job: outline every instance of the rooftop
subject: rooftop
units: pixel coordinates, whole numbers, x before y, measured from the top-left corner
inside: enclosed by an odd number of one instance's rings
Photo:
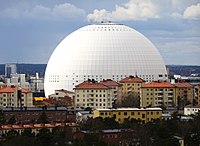
[[[128,76],[130,77],[127,77],[119,81],[121,83],[142,83],[146,81],[141,78],[132,76]]]
[[[156,110],[163,110],[160,108],[119,108],[115,109],[97,109],[95,110],[102,111],[140,111],[153,110],[151,111]]]
[[[146,84],[141,87],[142,88],[172,88],[176,86],[170,83],[171,82],[167,82],[153,81],[155,82],[151,82]]]
[[[21,90],[23,94],[24,93],[30,93],[32,92],[25,89],[21,88],[18,86],[9,86],[1,89],[0,88],[0,93],[14,93],[15,90]]]
[[[108,89],[109,87],[105,85],[101,84],[97,82],[88,80],[89,81],[85,81],[81,83],[76,86],[75,85],[75,89]]]
[[[185,108],[200,108],[200,105],[193,105],[191,104],[184,107]]]
[[[53,111],[57,110],[60,111],[58,110],[63,111],[82,111],[85,109],[79,108],[74,108],[60,107],[37,107],[39,108],[35,107],[28,107],[24,108],[26,107],[21,108],[19,107],[20,108],[16,107],[8,107],[4,108],[0,108],[1,109],[4,111],[43,111],[41,110]]]
[[[119,83],[110,79],[108,79],[106,80],[101,81],[98,83],[105,85],[109,87],[117,86],[121,86]]]
[[[66,93],[69,94],[76,94],[74,92],[63,89],[59,89],[61,90],[56,90],[54,91]]]
[[[185,82],[177,82],[179,83],[175,83],[175,86],[179,88],[193,88],[193,85],[189,83]]]

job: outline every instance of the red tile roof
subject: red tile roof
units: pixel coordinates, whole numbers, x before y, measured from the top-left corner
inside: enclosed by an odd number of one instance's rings
[[[127,77],[119,81],[121,83],[142,83],[146,81],[144,80],[143,79],[138,77],[130,76],[131,77]]]
[[[120,86],[122,85],[117,82],[110,79],[108,79],[106,80],[101,81],[98,83],[111,87],[116,86]]]
[[[22,93],[28,93],[32,92],[25,89],[21,88],[18,86],[9,86],[7,87],[6,87],[2,89],[0,89],[0,93],[14,93],[15,90],[17,90],[21,89]]]
[[[151,82],[146,84],[141,87],[142,88],[172,88],[176,86],[174,85],[169,82],[159,82],[153,81],[155,82]]]
[[[189,83],[185,82],[177,82],[179,83],[175,83],[175,86],[179,88],[193,88],[193,85]]]
[[[76,94],[74,92],[63,89],[58,89],[60,90],[54,90],[56,91],[65,93],[72,94]]]
[[[97,82],[87,81],[85,81],[81,83],[76,86],[75,85],[75,89],[108,89],[109,87],[105,85],[101,84]]]

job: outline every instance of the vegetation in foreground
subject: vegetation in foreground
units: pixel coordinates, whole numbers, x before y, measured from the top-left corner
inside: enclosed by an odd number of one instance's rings
[[[199,145],[200,141],[200,113],[196,116],[194,116],[194,120],[186,121],[180,121],[175,114],[173,119],[165,121],[161,121],[157,120],[153,122],[145,124],[141,124],[140,122],[133,119],[126,119],[123,124],[119,124],[112,118],[106,118],[104,119],[100,118],[90,119],[85,123],[80,124],[81,130],[90,131],[99,131],[107,129],[131,129],[135,131],[137,136],[140,140],[141,146],[179,146],[178,140],[173,136],[183,137],[185,142],[185,146],[195,146]],[[14,143],[17,146],[27,145],[32,146],[53,146],[57,145],[62,146],[69,146],[67,145],[76,146],[86,146],[91,145],[98,146],[102,145],[107,146],[104,142],[99,139],[98,135],[91,134],[87,133],[82,141],[73,140],[73,135],[69,127],[65,126],[66,127],[55,127],[50,133],[50,130],[45,128],[41,129],[38,134],[32,133],[31,129],[25,129],[21,136],[17,131],[13,130],[9,131],[6,135],[2,135],[0,145],[3,146],[13,146]]]

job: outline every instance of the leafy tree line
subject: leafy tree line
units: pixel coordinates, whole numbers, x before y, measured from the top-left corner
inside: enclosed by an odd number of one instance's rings
[[[135,131],[142,146],[178,146],[180,145],[177,138],[175,137],[180,137],[184,139],[185,145],[186,146],[198,146],[200,143],[200,113],[195,116],[194,115],[194,120],[184,121],[180,121],[182,120],[178,119],[176,114],[174,114],[172,119],[170,120],[155,120],[155,121],[144,124],[143,125],[140,121],[133,119],[125,119],[123,123],[121,124],[117,123],[114,118],[105,118],[103,119],[99,117],[94,119],[90,119],[85,123],[80,124],[82,130],[95,131],[100,131],[106,129],[131,129]]]
[[[1,146],[13,146],[13,144],[16,146],[23,146],[27,145],[32,146],[53,146],[57,145],[62,146],[67,146],[69,145],[71,140],[72,140],[72,134],[70,129],[68,126],[62,127],[58,126],[54,128],[53,129],[51,133],[50,130],[46,128],[44,128],[40,129],[38,134],[36,134],[29,128],[25,129],[20,135],[16,130],[11,130],[4,135],[3,134],[0,143]]]
[[[140,141],[141,146],[179,146],[178,140],[174,136],[182,137],[185,142],[185,146],[198,146],[200,142],[200,114],[194,116],[194,120],[186,121],[180,121],[175,113],[173,119],[165,121],[163,120],[157,120],[144,124],[134,119],[125,119],[122,124],[117,123],[114,118],[105,118],[103,119],[99,117],[94,119],[90,118],[84,123],[80,123],[80,130],[91,131],[84,135],[84,139],[80,141],[78,140],[73,140],[73,134],[68,126],[64,127],[55,127],[51,133],[49,129],[43,128],[40,130],[38,134],[33,133],[30,129],[25,129],[20,136],[17,131],[13,130],[10,131],[1,138],[3,139],[0,143],[0,145],[5,146],[9,146],[13,145],[13,143],[17,146],[25,145],[36,146],[34,145],[41,146],[47,146],[45,145],[54,146],[52,145],[66,146],[70,145],[75,146],[86,146],[91,145],[98,146],[102,145],[106,146],[106,144],[100,140],[98,133],[99,133],[103,130],[108,129],[132,129],[137,137]],[[91,134],[94,130],[97,134]]]

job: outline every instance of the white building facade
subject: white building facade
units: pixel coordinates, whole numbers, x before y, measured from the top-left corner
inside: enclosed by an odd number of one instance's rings
[[[199,111],[200,113],[200,105],[193,106],[191,105],[187,105],[189,106],[184,107],[184,115],[196,115]]]

